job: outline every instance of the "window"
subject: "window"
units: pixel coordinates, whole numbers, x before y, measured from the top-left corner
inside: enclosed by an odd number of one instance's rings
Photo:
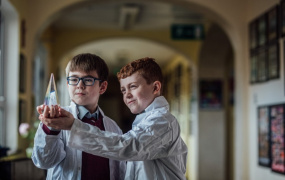
[[[18,148],[18,100],[18,84],[19,80],[18,73],[15,73],[15,67],[18,68],[19,66],[19,16],[16,10],[12,5],[9,0],[1,0],[1,7],[0,12],[1,16],[0,21],[0,49],[1,53],[0,58],[0,98],[1,96],[0,105],[0,143],[1,145],[9,148],[8,155],[16,152]],[[12,79],[14,83],[6,83]]]

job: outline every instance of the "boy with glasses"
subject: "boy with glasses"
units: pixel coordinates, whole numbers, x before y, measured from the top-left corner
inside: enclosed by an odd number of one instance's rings
[[[72,179],[76,180],[81,179],[104,180],[112,180],[123,179],[125,174],[126,163],[124,162],[93,155],[85,151],[77,150],[67,146],[68,138],[70,135],[70,131],[62,130],[57,130],[49,127],[42,123],[40,125],[37,131],[34,142],[34,147],[32,157],[34,164],[38,167],[44,169],[48,169],[47,175],[47,179]],[[83,123],[91,126],[95,126],[103,131],[107,131],[121,135],[122,132],[115,122],[105,115],[98,105],[99,98],[107,89],[108,68],[103,59],[95,55],[86,53],[75,56],[68,64],[66,68],[67,81],[68,91],[70,96],[71,102],[70,106],[63,108],[73,116],[73,118],[79,119]],[[60,116],[60,107],[56,106],[49,107],[44,105],[36,107],[38,112],[43,112],[45,117],[55,118]],[[81,129],[78,129],[80,134]]]

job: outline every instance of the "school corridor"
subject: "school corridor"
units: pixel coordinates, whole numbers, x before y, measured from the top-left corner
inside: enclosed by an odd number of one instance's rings
[[[285,0],[115,0],[0,0],[0,176],[0,180],[13,179],[45,179],[46,172],[35,167],[29,157],[33,139],[34,127],[39,122],[36,106],[43,104],[50,76],[54,74],[60,106],[66,106],[70,102],[66,87],[65,67],[71,58],[80,53],[93,53],[103,58],[107,63],[110,73],[107,91],[100,98],[99,105],[110,118],[114,119],[125,133],[130,129],[134,116],[124,104],[116,74],[122,66],[133,60],[145,57],[153,57],[162,68],[164,76],[163,94],[169,102],[171,113],[177,117],[181,130],[181,136],[188,146],[187,169],[185,176],[189,180],[285,180],[285,83],[284,74]],[[18,129],[22,123],[30,124],[29,135],[24,138]]]

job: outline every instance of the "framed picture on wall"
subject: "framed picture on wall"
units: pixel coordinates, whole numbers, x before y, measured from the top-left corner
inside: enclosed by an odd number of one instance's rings
[[[272,41],[273,41],[277,40],[279,36],[278,37],[279,33],[278,35],[279,27],[278,29],[279,25],[279,7],[277,4],[276,6],[269,10],[267,14],[267,19],[268,23],[267,21],[268,29],[268,34],[267,38],[269,42]]]
[[[258,30],[258,46],[261,47],[265,45],[266,45],[267,41],[267,19],[265,14],[261,16],[258,19],[258,28],[257,26]]]
[[[280,62],[279,57],[279,46],[278,42],[274,41],[276,42],[271,43],[268,48],[268,79],[275,79],[279,78],[280,67],[279,62]]]
[[[210,80],[200,80],[199,85],[200,98],[199,99],[200,108],[202,109],[209,110],[214,110],[222,108],[222,93],[223,85],[222,80],[212,80],[208,79]]]
[[[258,164],[262,166],[266,166],[269,167],[270,165],[270,126],[269,111],[269,107],[267,106],[261,106],[259,107],[258,108]]]
[[[284,111],[284,104],[280,104],[278,105],[274,105],[270,107],[270,129],[271,155],[271,167],[272,171],[284,174],[285,172],[285,155],[284,157],[285,149],[285,133],[284,135],[285,130]]]
[[[263,82],[268,80],[268,74],[267,69],[268,71],[267,62],[267,53],[265,48],[261,48],[263,49],[260,49],[257,55],[257,81],[259,82]]]

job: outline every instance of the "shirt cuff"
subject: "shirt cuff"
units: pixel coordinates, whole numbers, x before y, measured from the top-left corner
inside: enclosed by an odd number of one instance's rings
[[[61,132],[60,131],[56,131],[50,130],[44,123],[42,127],[42,128],[44,132],[48,135],[57,135]]]

